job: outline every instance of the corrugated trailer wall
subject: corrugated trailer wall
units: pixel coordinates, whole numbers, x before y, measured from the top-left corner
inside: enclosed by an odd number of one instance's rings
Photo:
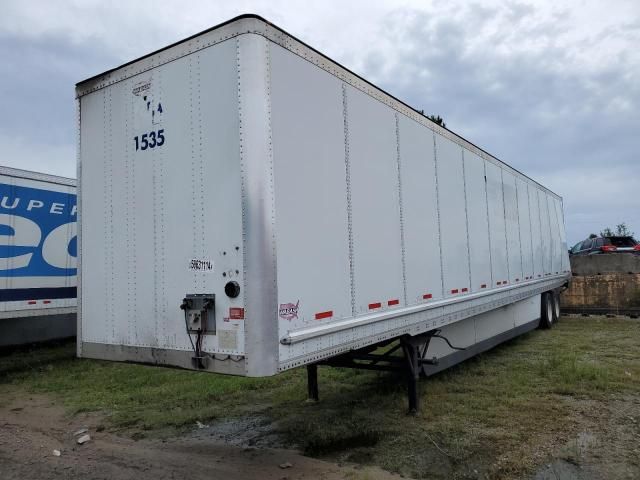
[[[489,227],[491,267],[493,282],[489,288],[502,285],[508,278],[508,265],[507,252],[506,225],[504,213],[504,199],[502,189],[502,176],[500,168],[494,164],[485,161],[486,188],[489,216]]]
[[[435,153],[438,193],[438,202],[440,222],[440,238],[442,257],[443,285],[443,293],[445,298],[468,292],[470,287],[469,270],[469,239],[470,233],[467,229],[467,216],[465,196],[465,186],[462,156],[462,147],[445,138],[436,134],[435,139],[436,148]],[[432,132],[423,127],[424,133],[428,136],[433,136]],[[420,178],[413,177],[411,181],[416,182],[421,182]]]
[[[426,135],[422,126],[402,115],[398,115],[398,130],[400,141],[399,155],[402,159],[400,165],[402,193],[406,291],[406,304],[413,304],[429,300],[442,298],[442,268],[438,209],[433,207],[438,204],[434,140],[432,136]],[[419,182],[415,181],[416,177],[423,180]]]
[[[505,287],[560,272],[562,246],[556,207],[560,202],[531,181],[489,161],[407,117],[280,46],[272,43],[269,48],[276,223],[278,262],[278,296],[280,305],[297,305],[297,316],[280,322],[280,337],[304,328],[330,328],[331,322]],[[346,329],[340,342],[335,336],[318,337],[301,345],[281,346],[281,362],[379,332],[380,326]],[[299,298],[314,300],[300,304]]]
[[[275,199],[278,260],[278,289],[296,296],[289,300],[296,305],[299,298],[312,300],[299,306],[297,316],[290,320],[291,329],[315,321],[315,313],[331,310],[336,319],[353,316],[351,278],[349,225],[351,221],[347,197],[345,154],[345,123],[342,86],[340,81],[330,74],[311,68],[305,61],[277,46],[271,46],[271,125],[274,149],[274,176],[279,185]],[[285,303],[284,295],[280,295],[281,303]]]
[[[467,219],[470,235],[469,240],[471,292],[478,292],[485,291],[490,288],[493,282],[492,278],[491,261],[490,236],[488,217],[487,195],[484,160],[471,152],[465,150],[464,155],[465,184],[467,215]]]

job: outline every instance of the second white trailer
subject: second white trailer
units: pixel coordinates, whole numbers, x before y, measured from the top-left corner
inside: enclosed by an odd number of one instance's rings
[[[435,355],[444,366],[514,335],[553,320],[554,293],[570,278],[561,197],[438,124],[261,18],[245,15],[77,85],[79,114],[80,302],[78,355],[85,357],[152,363],[251,376],[271,375],[290,368],[343,356],[398,338],[421,339],[420,362],[427,374]]]
[[[0,347],[5,347],[74,336],[76,332],[76,201],[75,180],[41,173],[0,166]]]

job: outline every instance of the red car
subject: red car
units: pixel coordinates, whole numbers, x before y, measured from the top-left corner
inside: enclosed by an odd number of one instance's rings
[[[603,237],[590,238],[576,244],[569,252],[572,255],[589,255],[605,253],[631,253],[640,254],[640,245],[632,236],[607,236]]]

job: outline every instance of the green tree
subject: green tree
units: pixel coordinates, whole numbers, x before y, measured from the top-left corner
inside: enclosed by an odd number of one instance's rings
[[[435,123],[443,127],[444,128],[446,128],[446,125],[443,119],[443,118],[438,115],[437,116],[433,115],[430,115],[426,118],[428,118],[434,122]]]
[[[431,120],[435,123],[443,127],[444,128],[446,128],[446,125],[443,119],[443,118],[438,115],[425,115],[424,110],[418,110],[419,113],[426,116],[427,118]]]
[[[632,232],[626,224],[626,222],[623,222],[615,226],[617,227],[613,231],[611,228],[607,227],[601,231],[600,235],[604,237],[609,236],[634,236],[634,232]]]

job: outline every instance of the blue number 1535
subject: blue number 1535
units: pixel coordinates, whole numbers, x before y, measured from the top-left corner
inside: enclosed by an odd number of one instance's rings
[[[152,131],[148,133],[143,134],[139,137],[140,136],[134,136],[135,147],[136,151],[139,150],[145,150],[148,148],[153,148],[162,146],[165,142],[164,129],[161,129],[157,131]]]

